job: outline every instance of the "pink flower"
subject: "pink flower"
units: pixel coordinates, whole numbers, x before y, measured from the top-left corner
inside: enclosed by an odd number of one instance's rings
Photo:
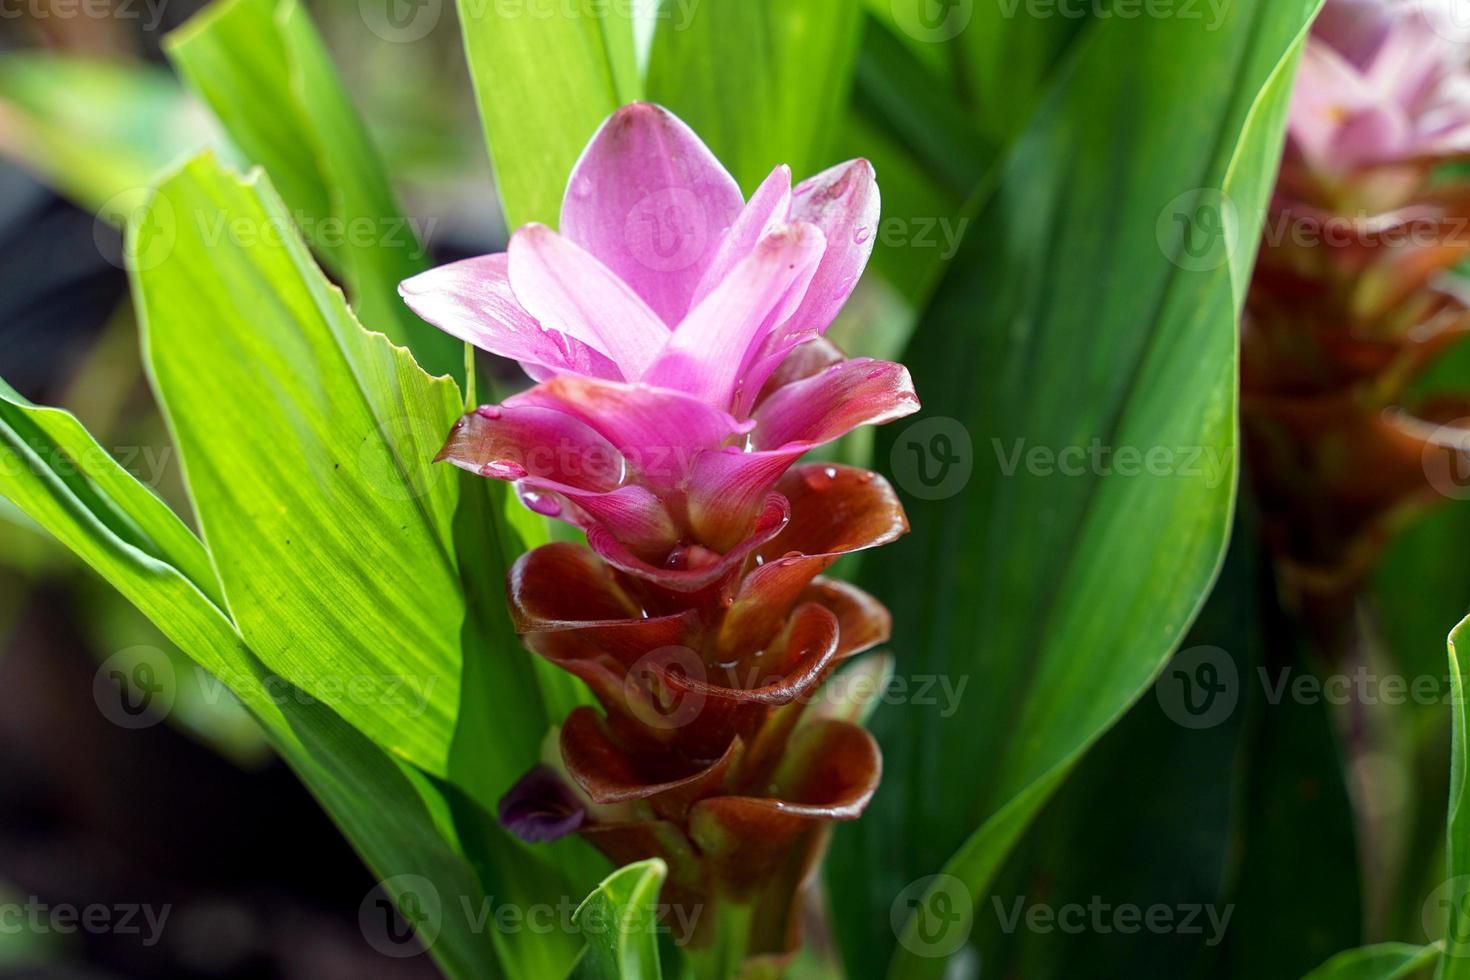
[[[520,362],[537,386],[461,418],[439,458],[488,477],[512,481],[529,507],[586,528],[589,547],[558,541],[520,556],[507,577],[512,619],[530,649],[584,681],[602,708],[581,707],[563,720],[555,752],[504,795],[502,825],[529,842],[577,832],[619,864],[657,855],[671,867],[663,901],[703,908],[729,900],[757,910],[738,945],[768,970],[793,954],[801,931],[800,896],[835,821],[857,819],[877,788],[882,766],[877,744],[861,726],[807,708],[839,663],[887,640],[891,617],[874,597],[822,574],[844,555],[889,543],[908,529],[898,494],[879,475],[847,466],[793,465],[805,452],[862,424],[889,421],[919,409],[908,372],[899,364],[845,357],[822,336],[863,273],[877,229],[879,202],[872,167],[859,159],[792,187],[788,168],[775,169],[747,203],[726,171],[686,126],[658,106],[631,105],[616,113],[594,138],[572,175],[558,233],[537,224],[516,231],[507,253],[459,262],[406,281],[400,290],[419,315],[460,338]],[[729,922],[712,914],[690,945],[708,945]]]
[[[1292,147],[1319,173],[1336,175],[1385,164],[1425,161],[1470,152],[1470,75],[1466,75],[1467,49],[1442,33],[1438,10],[1427,0],[1329,0],[1303,53],[1290,113],[1289,135]]]
[[[518,360],[538,386],[462,418],[440,458],[486,476],[513,481],[529,507],[586,528],[592,547],[612,565],[635,574],[655,568],[688,572],[685,588],[698,589],[745,556],[731,553],[780,513],[768,494],[782,474],[805,452],[862,424],[887,422],[919,408],[908,373],[900,364],[845,358],[821,337],[851,293],[870,256],[880,214],[873,168],[863,159],[839,165],[792,188],[789,168],[780,165],[746,202],[733,179],[689,128],[661,107],[638,103],[619,110],[600,128],[572,173],[561,214],[562,234],[535,223],[515,231],[507,253],[465,260],[416,276],[399,287],[408,304],[427,321],[485,350]]]

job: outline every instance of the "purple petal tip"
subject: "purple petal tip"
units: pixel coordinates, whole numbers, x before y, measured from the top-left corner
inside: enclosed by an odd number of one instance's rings
[[[538,765],[529,771],[501,798],[498,808],[498,820],[505,829],[527,843],[544,843],[556,840],[578,830],[586,820],[586,810],[572,791],[557,773],[548,766]]]

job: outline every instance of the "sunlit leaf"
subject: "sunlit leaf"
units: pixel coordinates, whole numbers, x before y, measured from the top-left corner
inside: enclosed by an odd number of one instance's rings
[[[603,5],[600,15],[590,15],[566,5],[549,5],[532,16],[525,10],[516,13],[474,0],[460,0],[459,11],[466,52],[507,224],[513,228],[534,220],[556,226],[568,176],[597,127],[623,103],[636,97],[627,68],[632,27],[602,23],[609,18],[620,20],[629,7],[621,4]]]
[[[343,279],[360,322],[411,348],[421,364],[433,373],[463,376],[463,345],[414,317],[397,295],[397,283],[427,268],[427,255],[416,229],[401,213],[378,154],[304,8],[294,0],[222,0],[169,36],[166,51],[183,76],[210,106],[248,162],[263,165],[316,254]]]
[[[459,482],[430,463],[462,407],[454,382],[425,376],[405,351],[361,329],[296,236],[284,205],[261,176],[240,181],[207,156],[198,158],[158,186],[146,219],[132,228],[128,248],[150,371],[177,447],[201,529],[217,569],[228,609],[254,651],[270,668],[315,695],[383,746],[436,775],[446,775],[460,691],[460,633],[465,614],[452,533]]]
[[[666,1],[650,54],[647,85],[650,99],[668,107],[696,130],[749,194],[779,164],[788,163],[799,180],[834,162],[831,146],[851,84],[863,16],[862,8],[851,0],[706,0],[693,6]]]

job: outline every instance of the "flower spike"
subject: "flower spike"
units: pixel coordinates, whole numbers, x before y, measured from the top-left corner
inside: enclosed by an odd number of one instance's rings
[[[876,789],[882,765],[877,746],[862,727],[806,710],[838,663],[887,640],[891,618],[876,598],[821,575],[843,554],[891,542],[908,529],[897,495],[877,474],[843,466],[797,463],[807,452],[865,424],[882,424],[919,410],[911,378],[902,365],[846,356],[822,337],[861,276],[875,240],[880,199],[871,165],[853,160],[792,187],[790,170],[779,166],[748,201],[693,131],[661,107],[637,103],[618,111],[595,135],[569,181],[559,233],[535,224],[516,231],[508,252],[438,268],[402,284],[412,309],[449,333],[521,363],[537,385],[460,419],[438,458],[481,476],[512,482],[528,507],[585,530],[588,544],[553,543],[521,556],[508,575],[512,617],[528,648],[587,683],[601,709],[579,708],[561,723],[558,757],[532,769],[501,801],[501,823],[529,842],[580,833],[618,864],[658,855],[671,866],[666,892],[682,902],[749,905],[747,955],[777,962],[796,949],[802,894],[834,821],[856,819]],[[711,925],[691,939],[696,946],[715,941]]]

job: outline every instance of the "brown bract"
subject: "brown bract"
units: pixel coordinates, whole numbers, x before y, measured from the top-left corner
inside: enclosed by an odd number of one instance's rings
[[[662,563],[569,543],[550,544],[522,556],[508,577],[513,621],[530,649],[586,682],[602,709],[580,708],[567,718],[560,732],[560,767],[586,807],[578,832],[618,863],[658,856],[671,867],[664,901],[704,907],[734,901],[750,908],[749,956],[787,956],[799,942],[800,900],[833,822],[857,818],[877,788],[882,766],[877,745],[863,728],[810,710],[837,664],[888,639],[891,619],[879,601],[853,586],[821,576],[840,556],[891,542],[908,528],[893,487],[874,473],[840,465],[795,466],[779,480],[763,512],[737,547],[692,566],[676,550]],[[510,794],[522,812],[552,812],[565,823],[563,809],[533,806],[519,787]],[[694,943],[711,939],[702,929]]]

